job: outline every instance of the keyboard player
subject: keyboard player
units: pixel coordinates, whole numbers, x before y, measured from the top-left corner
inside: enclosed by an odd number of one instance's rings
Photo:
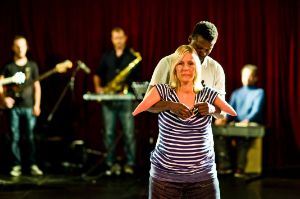
[[[218,119],[215,121],[215,125],[224,125],[228,123],[237,123],[241,125],[246,126],[253,123],[263,124],[263,110],[265,95],[263,88],[258,88],[256,85],[258,78],[258,69],[256,65],[247,64],[242,68],[241,73],[243,87],[237,89],[232,93],[230,101],[230,105],[235,109],[237,113],[237,117],[229,117],[229,116],[225,119]],[[247,161],[247,153],[250,146],[253,141],[254,137],[232,136],[224,136],[216,135],[214,139],[215,143],[216,156],[217,160],[218,172],[220,174],[228,174],[234,172],[234,177],[243,177],[245,176],[244,172]],[[232,158],[230,155],[233,148],[236,153],[236,160],[232,160]]]

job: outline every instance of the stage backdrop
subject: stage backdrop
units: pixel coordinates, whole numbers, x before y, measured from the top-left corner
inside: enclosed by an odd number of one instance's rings
[[[223,67],[226,74],[227,100],[233,89],[241,86],[240,75],[240,70],[244,64],[251,63],[259,66],[259,85],[265,89],[267,98],[266,103],[266,118],[267,134],[264,139],[264,158],[265,168],[283,168],[299,164],[300,134],[299,116],[300,110],[300,83],[299,76],[300,60],[299,41],[300,29],[300,9],[299,1],[289,0],[193,0],[123,0],[112,0],[108,1],[94,0],[12,0],[0,2],[0,62],[1,68],[11,57],[11,42],[15,34],[22,34],[27,37],[30,45],[30,57],[37,61],[40,67],[40,74],[50,70],[58,63],[66,59],[70,59],[74,65],[73,71],[77,67],[76,60],[82,60],[94,73],[103,52],[111,47],[110,32],[113,27],[120,26],[124,28],[129,38],[128,44],[143,56],[141,81],[149,80],[156,64],[162,57],[171,53],[181,44],[186,44],[189,35],[195,23],[201,20],[209,20],[217,25],[219,32],[219,37],[211,56],[217,60]],[[92,74],[86,74],[80,70],[76,75],[74,87],[67,87],[72,72],[64,74],[56,74],[42,81],[43,93],[42,104],[43,114],[39,119],[41,124],[46,120],[49,114],[54,113],[52,122],[65,127],[59,130],[52,127],[53,131],[70,132],[72,139],[84,139],[92,148],[99,149],[101,145],[99,104],[84,102],[81,95],[92,90]],[[149,127],[153,132],[145,132],[145,126],[156,125],[156,116],[144,116],[137,118],[137,127],[143,127],[139,132],[138,138],[155,133],[155,127]],[[57,110],[52,111],[65,86],[68,89]]]

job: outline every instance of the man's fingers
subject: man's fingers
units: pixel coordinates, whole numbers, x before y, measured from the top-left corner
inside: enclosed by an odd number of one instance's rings
[[[192,114],[192,113],[187,107],[183,106],[178,110],[179,111],[175,114],[182,119],[186,119],[190,117]]]
[[[186,109],[188,110],[183,110],[182,113],[182,115],[184,118],[185,119],[189,118],[192,114],[190,110]]]
[[[197,104],[196,103],[195,108],[197,108],[199,113],[202,115],[209,115],[214,113],[215,111],[215,107],[212,105],[206,102],[201,102]]]
[[[186,119],[192,116],[192,114],[193,114],[191,110],[189,110],[189,108],[184,105],[180,103],[174,103],[172,107],[171,111],[176,114],[179,118],[184,119]]]
[[[197,108],[199,113],[202,115],[206,115],[208,112],[208,108],[207,103],[201,102],[197,104],[196,108]]]

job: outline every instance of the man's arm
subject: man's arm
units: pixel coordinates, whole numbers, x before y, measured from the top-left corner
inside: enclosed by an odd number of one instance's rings
[[[3,96],[4,92],[4,90],[2,84],[0,84],[0,96]],[[2,75],[0,75],[0,80],[4,79],[4,76]]]
[[[146,93],[147,94],[154,85],[159,84],[168,84],[169,82],[169,71],[171,66],[171,62],[170,57],[173,55],[168,55],[170,56],[165,57],[160,60],[155,68],[153,73],[147,90]]]
[[[168,110],[172,111],[175,114],[179,117],[183,119],[186,119],[192,116],[192,111],[190,110],[185,106],[183,104],[169,101],[159,101],[150,108],[148,110],[149,112],[156,113]]]
[[[14,106],[15,100],[13,98],[5,96],[4,89],[2,85],[0,85],[0,107],[12,108]],[[0,79],[4,79],[4,76],[2,75],[1,74]]]
[[[183,104],[169,101],[159,101],[148,109],[146,110],[153,113],[158,113],[164,111],[170,110],[171,111],[179,117],[183,119],[186,119],[193,115],[191,110],[190,110],[184,105]],[[152,87],[154,86],[150,86],[150,90]],[[145,98],[147,95],[146,93],[146,95]]]
[[[33,86],[34,88],[34,100],[33,113],[35,116],[39,116],[41,111],[40,109],[41,97],[41,88],[40,83],[41,82],[38,81],[34,82]]]
[[[101,80],[99,76],[95,74],[93,77],[93,81],[94,87],[96,93],[100,93],[104,90],[103,89],[101,86]]]
[[[1,107],[5,106],[4,95],[4,90],[2,85],[0,83],[0,107]],[[0,75],[0,80],[5,78],[4,77],[3,75]]]
[[[216,69],[214,77],[214,83],[213,88],[217,90],[219,93],[219,97],[224,100],[225,100],[225,93],[226,95],[225,86],[225,75],[224,71],[222,67],[219,63],[216,63]],[[219,108],[209,104],[208,114],[212,114],[216,119],[225,119],[226,117],[226,113],[220,110]],[[200,113],[202,112],[200,111],[199,111]],[[214,107],[209,107],[212,106]]]

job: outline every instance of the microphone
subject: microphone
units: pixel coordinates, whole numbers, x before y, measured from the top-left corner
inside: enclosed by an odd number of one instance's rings
[[[90,74],[91,71],[89,67],[84,63],[80,60],[78,60],[77,63],[79,68],[83,70],[86,74]]]

